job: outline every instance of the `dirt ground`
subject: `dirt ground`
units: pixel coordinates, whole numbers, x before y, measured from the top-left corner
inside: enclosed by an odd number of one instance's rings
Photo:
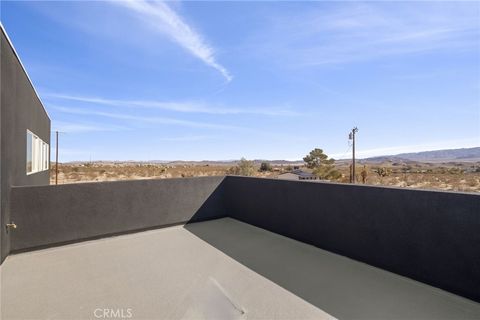
[[[366,185],[381,185],[399,187],[469,192],[480,192],[480,162],[474,163],[420,163],[416,162],[406,163],[364,163],[360,162],[356,166],[357,183],[363,183],[363,176],[366,177]],[[205,176],[219,176],[226,175],[228,171],[234,164],[224,165],[196,164],[186,164],[182,165],[174,164],[122,163],[77,163],[73,164],[59,164],[58,184],[70,183],[110,181],[140,179],[160,179]],[[290,171],[293,166],[285,165],[273,166],[273,171],[261,172],[256,168],[254,175],[258,177],[276,178],[279,174]],[[348,183],[350,179],[350,171],[348,163],[338,163],[335,168],[342,173],[342,177],[335,181]],[[55,184],[55,169],[53,164],[51,171],[51,183]]]

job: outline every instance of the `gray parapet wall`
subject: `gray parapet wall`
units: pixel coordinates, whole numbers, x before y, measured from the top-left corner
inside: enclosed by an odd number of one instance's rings
[[[385,269],[475,300],[480,302],[480,195],[462,193],[416,190],[327,183],[285,181],[269,179],[229,177],[226,182],[226,208],[229,216],[267,230]]]
[[[185,223],[189,221],[199,221],[224,217],[222,177],[206,177],[204,178],[194,178],[126,181],[94,183],[70,184],[54,186],[16,187],[12,188],[11,205],[12,217],[19,228],[11,231],[11,251],[19,251],[60,244],[128,232]]]
[[[12,189],[11,214],[18,228],[11,232],[11,247],[14,252],[146,229],[228,216],[253,225],[443,289],[480,302],[480,209],[480,195],[461,193],[414,190],[328,183],[292,181],[228,176],[230,177],[214,177],[93,183],[52,186],[16,187]]]

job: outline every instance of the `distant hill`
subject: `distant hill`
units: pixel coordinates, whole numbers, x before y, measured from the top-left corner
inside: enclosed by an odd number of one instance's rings
[[[412,153],[404,153],[395,155],[385,156],[372,157],[361,160],[372,162],[399,161],[433,162],[469,162],[480,161],[480,147],[475,147],[473,148],[450,149],[442,150],[428,151]]]
[[[174,161],[166,162],[170,165],[216,165],[220,166],[225,165],[229,166],[236,165],[240,160],[228,160],[210,161],[206,160],[200,161],[187,161],[177,160],[179,161]],[[304,161],[300,160],[295,161],[283,160],[268,160],[257,159],[251,160],[255,165],[259,165],[263,162],[267,162],[273,165],[302,165]]]
[[[121,161],[105,160],[98,160],[96,161],[74,161],[68,162],[65,164],[76,165],[81,165],[87,163],[98,165],[138,165],[155,164],[173,166],[190,166],[194,165],[199,166],[233,166],[237,164],[240,160],[208,160],[194,161],[176,160],[172,161],[164,160],[148,160],[144,161],[126,160]],[[303,160],[289,161],[291,160],[266,160],[257,159],[253,160],[254,164],[259,166],[263,162],[267,162],[272,165],[279,166],[288,166],[303,165]]]
[[[394,162],[443,162],[473,162],[480,161],[480,147],[473,148],[451,149],[419,152],[415,153],[404,153],[395,155],[381,156],[359,159],[359,162],[371,162],[380,163],[389,161]],[[175,166],[188,166],[192,165],[209,166],[232,166],[237,164],[240,160],[221,160],[185,161],[181,160],[173,161],[156,160],[140,161],[128,160],[126,161],[95,161],[92,163],[105,165],[122,164],[134,165],[137,164],[159,164]],[[293,161],[285,160],[268,160],[256,159],[252,161],[258,166],[263,162],[267,162],[275,166],[287,166],[304,165],[303,160],[297,160]],[[349,163],[351,159],[340,159],[335,162],[339,164]],[[82,164],[88,161],[73,161],[68,164]]]

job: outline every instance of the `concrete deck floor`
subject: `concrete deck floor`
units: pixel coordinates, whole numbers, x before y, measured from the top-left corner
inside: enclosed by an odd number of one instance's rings
[[[348,259],[229,218],[115,237],[9,256],[1,268],[1,319],[88,319],[105,318],[156,319],[322,319],[339,318],[388,319],[480,319],[480,304],[394,274]]]

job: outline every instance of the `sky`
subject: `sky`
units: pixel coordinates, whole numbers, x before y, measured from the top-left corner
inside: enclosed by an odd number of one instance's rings
[[[1,19],[52,121],[52,131],[60,131],[60,161],[118,160],[229,160],[244,157],[248,159],[300,159],[314,148],[322,148],[328,155],[337,158],[350,158],[351,148],[348,133],[354,126],[358,127],[356,150],[358,158],[406,152],[480,146],[480,2],[329,2],[223,1],[151,2],[137,1],[1,1]],[[55,152],[53,135],[51,154]]]

